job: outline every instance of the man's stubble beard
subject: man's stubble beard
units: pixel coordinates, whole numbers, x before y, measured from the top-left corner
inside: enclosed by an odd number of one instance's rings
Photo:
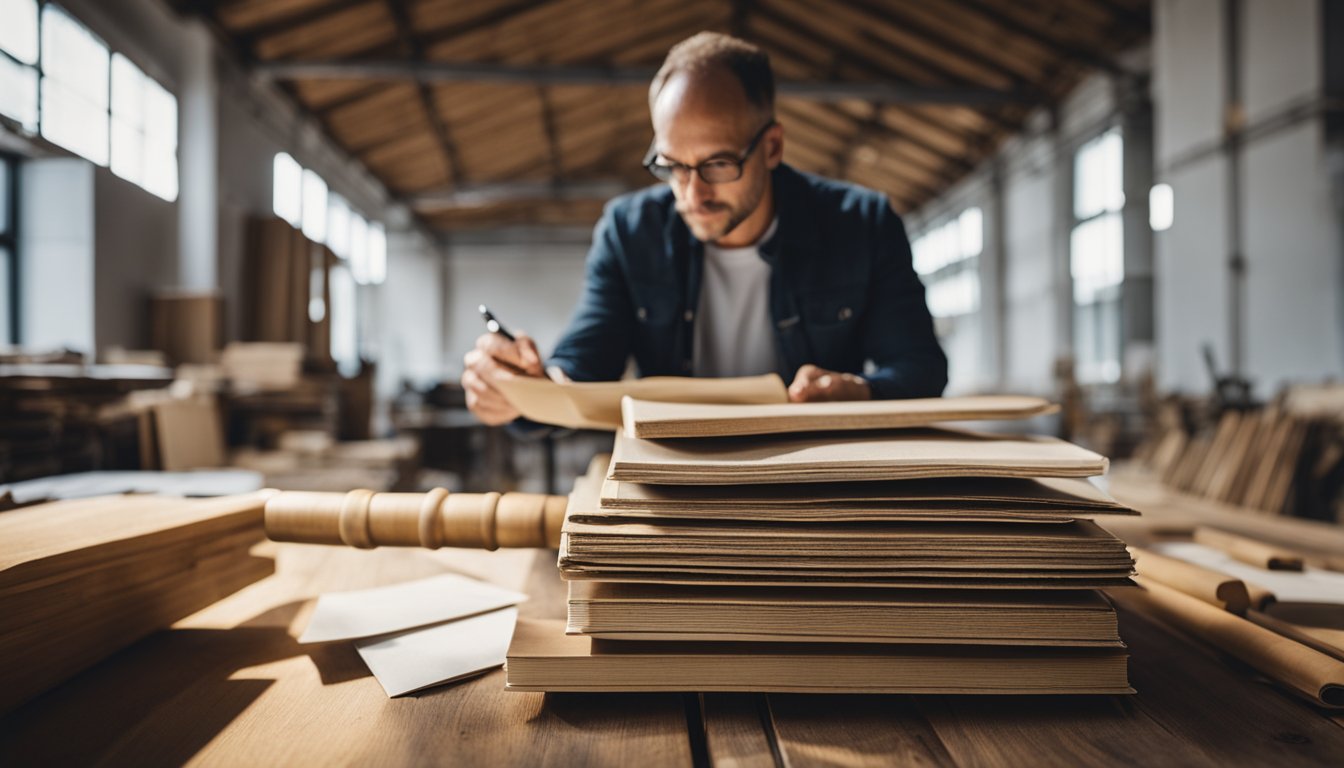
[[[765,185],[768,181],[768,176],[757,187],[740,208],[734,208],[724,204],[730,214],[728,220],[719,231],[705,234],[709,236],[702,237],[700,233],[695,233],[688,217],[686,207],[679,202],[676,207],[678,211],[697,238],[706,243],[715,243],[732,232],[743,222],[752,215],[759,206],[764,197]]]

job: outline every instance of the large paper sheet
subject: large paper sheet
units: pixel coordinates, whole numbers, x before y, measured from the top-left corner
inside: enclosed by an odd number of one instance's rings
[[[710,437],[821,431],[864,430],[917,427],[952,421],[1022,419],[1058,411],[1058,406],[1038,397],[998,395],[894,400],[731,405],[666,402],[651,402],[628,397],[622,401],[622,410],[625,433],[631,437],[655,439],[663,438]]]
[[[517,608],[511,607],[481,615],[388,636],[357,641],[355,645],[358,652],[390,697],[395,697],[474,675],[502,665],[505,659],[517,618]]]
[[[740,404],[785,403],[788,399],[784,383],[776,374],[762,376],[730,378],[651,377],[642,379],[610,382],[555,382],[548,379],[522,376],[496,381],[495,385],[523,416],[537,422],[578,429],[620,430],[622,425],[621,400],[626,395],[643,400],[666,402]]]
[[[312,643],[375,636],[430,625],[496,610],[526,601],[526,595],[454,574],[444,574],[426,579],[377,588],[322,595],[299,643]]]

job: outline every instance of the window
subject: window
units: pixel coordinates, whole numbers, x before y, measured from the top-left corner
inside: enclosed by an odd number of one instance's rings
[[[983,216],[980,208],[973,207],[923,234],[912,243],[914,267],[926,286],[927,301],[931,314],[937,318],[948,318],[970,314],[978,310],[980,295],[978,268],[978,258],[983,246]]]
[[[381,223],[375,223],[369,226],[368,233],[367,255],[368,261],[367,271],[368,281],[374,285],[382,284],[386,277],[387,244],[385,229]]]
[[[54,5],[45,5],[42,10],[41,59],[43,78],[41,92],[41,133],[49,140],[99,165],[108,165],[109,56],[108,47],[76,21]]]
[[[368,224],[366,220],[357,214],[352,214],[350,224],[350,270],[354,281],[360,285],[369,283],[368,254]]]
[[[349,376],[357,373],[359,368],[359,359],[357,345],[356,285],[349,269],[342,265],[335,265],[330,270],[331,323],[330,341],[332,357],[343,374]]]
[[[1070,241],[1070,258],[1074,305],[1074,343],[1078,380],[1083,383],[1108,383],[1118,381],[1120,376],[1121,334],[1121,288],[1124,276],[1122,210],[1124,203],[1122,168],[1123,150],[1120,129],[1112,129],[1081,146],[1074,157],[1074,224]]]
[[[178,192],[177,136],[177,99],[122,55],[113,54],[111,71],[111,170],[119,176],[166,200],[176,200]]]
[[[18,160],[12,157],[0,154],[0,345],[17,343],[18,306],[19,296],[17,284],[17,245]]]
[[[314,242],[325,243],[327,233],[328,189],[324,180],[313,171],[305,169],[302,173],[302,229],[305,236]]]
[[[4,19],[4,24],[0,25],[0,114],[13,120],[25,131],[36,132],[38,124],[38,5],[36,0],[0,0],[0,19]]]
[[[273,211],[278,216],[296,227],[300,226],[302,218],[302,169],[294,159],[286,153],[278,153],[273,160]]]
[[[328,230],[327,245],[337,257],[344,259],[349,258],[350,244],[350,230],[351,212],[348,204],[342,196],[333,193],[329,195],[327,218],[327,226]]]

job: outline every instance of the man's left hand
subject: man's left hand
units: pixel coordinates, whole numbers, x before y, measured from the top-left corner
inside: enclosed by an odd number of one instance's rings
[[[792,384],[787,388],[790,402],[865,400],[871,399],[871,391],[867,382],[862,378],[854,374],[829,371],[807,363],[799,369]]]

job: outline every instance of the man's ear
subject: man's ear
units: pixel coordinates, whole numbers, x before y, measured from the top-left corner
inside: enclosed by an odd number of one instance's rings
[[[782,162],[784,149],[784,129],[782,124],[776,122],[766,133],[762,141],[766,161],[768,169],[774,169]]]

